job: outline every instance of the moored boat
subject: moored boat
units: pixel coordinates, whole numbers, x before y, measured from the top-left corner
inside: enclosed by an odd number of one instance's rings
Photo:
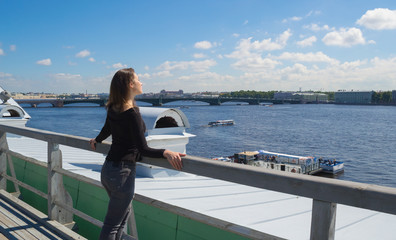
[[[279,153],[271,152],[263,150],[257,151],[244,151],[236,154],[232,157],[226,157],[213,158],[214,160],[218,160],[238,163],[256,166],[274,170],[288,172],[292,173],[307,174],[311,175],[323,172],[333,174],[341,173],[344,169],[344,163],[340,161],[319,159],[311,156],[299,156]]]
[[[234,120],[216,120],[218,121],[209,122],[208,125],[211,126],[219,126],[234,125],[235,121],[234,123]]]
[[[329,159],[324,159],[320,158],[319,161],[321,169],[322,167],[322,172],[332,174],[337,174],[343,171],[344,171],[344,162]]]

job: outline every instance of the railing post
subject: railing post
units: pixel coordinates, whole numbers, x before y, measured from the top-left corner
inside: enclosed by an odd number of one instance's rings
[[[7,140],[6,136],[6,132],[0,131],[0,172],[1,173],[0,178],[0,189],[2,189],[6,190],[7,182],[6,178],[2,177],[7,173],[7,153],[2,150],[1,149],[3,149],[7,150],[8,148]]]
[[[73,207],[72,199],[70,195],[64,188],[62,175],[54,171],[55,168],[62,168],[62,155],[60,150],[59,145],[49,141],[48,144],[48,217],[53,220],[55,220],[71,228],[74,224],[73,219],[73,213],[70,212],[56,205],[57,202]]]
[[[131,202],[131,210],[130,214],[128,218],[127,224],[130,232],[130,235],[134,237],[137,240],[138,240],[138,235],[136,223],[134,211],[133,205]]]
[[[310,239],[313,240],[319,239],[323,240],[325,239],[329,240],[333,240],[335,236],[335,232],[336,210],[337,204],[335,203],[327,202],[314,199],[313,200],[312,214],[311,227],[311,234]]]

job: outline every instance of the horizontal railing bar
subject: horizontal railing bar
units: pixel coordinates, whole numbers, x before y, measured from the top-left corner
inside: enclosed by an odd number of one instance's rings
[[[227,181],[249,186],[276,191],[324,201],[338,203],[392,214],[396,214],[396,188],[387,187],[335,179],[331,179],[315,176],[288,173],[275,171],[254,166],[239,164],[232,164],[224,162],[192,156],[187,156],[183,158],[183,172],[185,172]],[[169,168],[169,164],[166,160],[157,158],[148,158],[144,157],[143,162],[162,167]]]
[[[48,199],[48,195],[45,193],[44,193],[29,185],[24,183],[13,177],[5,174],[0,173],[0,177],[1,176],[15,183],[24,188],[29,190],[29,191],[33,192],[42,197],[46,199]]]
[[[348,181],[296,174],[284,173],[247,165],[227,163],[194,156],[187,156],[183,158],[183,171],[194,174],[251,186],[300,196],[328,202],[332,202],[362,208],[393,214],[396,214],[396,188],[387,187]],[[0,131],[8,132],[29,137],[91,151],[89,144],[89,138],[79,137],[30,128],[22,128],[0,125]],[[159,158],[144,158],[143,162],[162,167],[171,168],[170,164],[165,159]],[[97,152],[106,154],[111,143],[105,142],[101,144],[97,144]]]
[[[72,147],[85,150],[92,151],[89,142],[89,138],[70,135],[43,130],[33,128],[25,127],[17,127],[5,125],[0,124],[0,131],[12,133],[14,134],[48,142],[50,141],[55,143]],[[105,144],[106,142],[102,144],[98,144],[96,151],[100,153],[107,154],[110,148],[110,143]]]
[[[0,153],[2,151],[6,153],[7,154],[20,159],[33,164],[43,167],[47,167],[49,165],[45,162],[44,162],[37,160],[33,158],[28,157],[16,152],[10,150],[4,149],[0,149]]]
[[[58,206],[67,210],[89,222],[99,227],[101,227],[103,226],[103,222],[100,221],[78,210],[73,207],[71,207],[60,202],[56,201],[53,202]]]
[[[255,239],[282,239],[277,237],[273,236],[248,228],[217,219],[185,209],[172,205],[166,203],[161,201],[152,199],[139,194],[135,194],[134,199],[136,201],[171,212],[182,216],[208,224],[212,226],[227,230],[227,231],[235,233],[239,235],[249,237]],[[65,176],[90,184],[97,187],[104,188],[100,181],[63,169],[59,168],[54,168],[54,171]],[[103,223],[96,219],[76,209],[62,204],[58,202],[54,202],[59,206],[73,213],[97,226],[101,227]],[[37,165],[45,165],[44,168],[48,165],[42,162],[8,150],[4,151],[24,160],[35,163],[41,163]],[[16,179],[8,176],[5,177],[9,180],[13,181]],[[32,187],[30,186],[23,183],[24,186]]]
[[[97,187],[104,188],[102,184],[98,181],[94,179],[88,177],[63,169],[56,167],[58,168],[54,168],[54,171],[65,176],[67,176],[76,180],[83,181],[81,182],[87,183],[93,185]]]
[[[279,240],[284,239],[271,235],[246,227],[235,224],[228,222],[196,212],[186,209],[165,203],[161,201],[150,198],[139,194],[135,194],[134,200],[166,211],[191,219],[195,220],[214,227],[246,237],[250,239],[259,239],[264,240],[268,239],[275,240]]]

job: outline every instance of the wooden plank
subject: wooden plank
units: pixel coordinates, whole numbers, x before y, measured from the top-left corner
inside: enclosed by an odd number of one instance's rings
[[[36,220],[31,218],[12,206],[8,203],[2,200],[0,204],[0,218],[3,223],[7,224],[8,230],[14,232],[19,235],[25,239],[33,238],[42,239],[62,239],[59,237],[52,233],[47,229],[39,224]]]
[[[10,237],[11,236],[20,239],[37,239],[30,233],[25,229],[26,227],[26,223],[23,229],[14,221],[16,216],[12,216],[11,213],[1,207],[0,208],[0,226],[3,230],[1,231],[6,231],[8,232]]]
[[[9,240],[9,238],[7,238],[4,234],[0,233],[0,240]],[[1,231],[1,230],[0,229],[0,231]]]
[[[47,215],[46,215],[32,207],[27,204],[19,199],[16,198],[4,190],[0,190],[0,198],[12,205],[21,211],[25,211],[23,212],[30,217],[35,218],[37,222],[46,227],[47,229],[61,237],[61,239],[86,239],[63,225],[55,221],[48,219]]]

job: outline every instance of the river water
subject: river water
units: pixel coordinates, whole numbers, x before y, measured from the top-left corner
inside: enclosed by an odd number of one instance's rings
[[[196,135],[187,146],[187,154],[211,158],[222,156],[229,156],[242,151],[266,150],[276,152],[295,155],[333,158],[345,162],[345,171],[335,177],[340,179],[396,187],[396,128],[394,122],[396,118],[396,108],[391,106],[359,106],[324,104],[288,104],[268,106],[232,105],[212,106],[193,103],[183,103],[190,107],[180,109],[188,116],[191,127],[186,131]],[[62,108],[38,107],[39,108],[24,108],[33,117],[26,126],[47,130],[92,138],[96,136],[104,123],[106,112],[103,107],[66,107]],[[208,122],[222,119],[232,119],[236,122],[234,126],[207,127]],[[175,105],[166,107],[178,107]]]

